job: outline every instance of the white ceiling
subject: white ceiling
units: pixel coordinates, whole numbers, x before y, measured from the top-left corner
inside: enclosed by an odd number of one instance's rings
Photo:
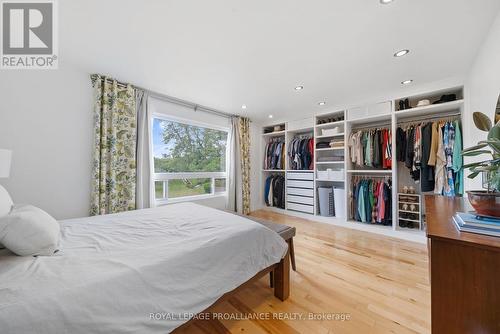
[[[73,63],[90,73],[98,72],[163,93],[228,112],[245,114],[258,121],[267,120],[267,114],[274,114],[276,119],[294,119],[307,116],[336,104],[351,102],[374,93],[401,90],[401,80],[412,78],[417,85],[463,74],[467,71],[492,22],[500,8],[500,0],[396,0],[388,5],[381,5],[378,0],[209,0],[80,0],[59,1],[60,23],[60,56],[63,63]],[[393,52],[408,47],[411,54],[395,60]],[[300,84],[306,88],[298,93],[293,88]],[[323,100],[329,103],[321,108],[316,104]],[[249,107],[241,111],[241,104]]]

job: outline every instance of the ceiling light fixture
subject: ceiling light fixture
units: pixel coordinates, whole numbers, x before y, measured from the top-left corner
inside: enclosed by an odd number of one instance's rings
[[[296,90],[298,91],[303,89],[305,87],[301,86],[296,86],[295,89]]]
[[[324,101],[322,101],[318,103],[318,105],[323,106],[327,103]]]
[[[241,108],[242,109],[247,109],[247,106],[246,105],[242,105]]]
[[[273,117],[273,115],[269,115],[268,118],[272,119]]]
[[[394,1],[395,0],[380,0],[380,3],[386,5],[384,4],[388,4]]]
[[[414,81],[410,79],[411,80],[405,80],[400,83],[403,85],[407,85],[412,83]]]
[[[399,51],[398,50],[395,54],[394,52],[394,57],[401,57],[407,55],[410,51],[408,49],[404,49]]]

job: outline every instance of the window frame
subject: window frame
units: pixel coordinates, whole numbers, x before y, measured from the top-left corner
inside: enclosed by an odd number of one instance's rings
[[[229,140],[230,131],[230,127],[219,126],[215,125],[160,113],[152,113],[150,123],[150,133],[149,137],[151,157],[150,161],[151,165],[152,202],[156,206],[179,202],[198,200],[219,197],[228,197],[228,162],[229,142],[226,142],[225,168],[226,172],[163,172],[159,173],[155,172],[154,159],[153,125],[155,119],[185,124],[191,126],[195,126],[225,132],[227,133],[227,139]],[[185,196],[174,198],[168,198],[168,181],[182,179],[198,179],[201,178],[207,178],[211,179],[211,193],[189,196]],[[225,179],[226,185],[224,192],[215,192],[215,179]],[[156,182],[163,182],[163,198],[156,198]]]

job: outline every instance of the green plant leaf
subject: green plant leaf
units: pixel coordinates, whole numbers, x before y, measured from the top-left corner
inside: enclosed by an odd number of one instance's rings
[[[465,149],[463,151],[462,149],[462,154],[466,152],[467,152],[483,148],[489,145],[485,142],[483,143],[480,142],[479,144]]]
[[[466,164],[463,165],[462,168],[463,169],[471,168],[481,166],[486,166],[486,164],[485,163],[489,161],[483,161],[481,162],[477,162]]]
[[[481,166],[474,168],[474,171],[494,171],[498,170],[498,166]]]
[[[473,115],[473,120],[476,127],[480,130],[488,132],[492,127],[492,123],[489,117],[484,114],[480,112],[474,112]]]
[[[488,143],[496,152],[500,152],[500,127],[496,126],[495,126],[491,128],[491,129],[488,133],[488,138],[487,136],[488,142]]]
[[[480,172],[474,172],[470,174],[469,173],[468,178],[472,179],[476,177],[478,175],[479,175]]]
[[[462,156],[475,156],[483,154],[491,154],[492,152],[488,150],[478,150],[474,151],[470,151],[463,153],[462,152]]]

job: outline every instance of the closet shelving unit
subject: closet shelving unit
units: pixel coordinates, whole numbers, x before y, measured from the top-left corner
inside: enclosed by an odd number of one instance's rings
[[[287,155],[286,180],[286,204],[287,210],[307,214],[314,214],[314,203],[315,199],[314,186],[314,169],[292,169],[292,164],[289,157]],[[286,148],[288,149],[291,142],[296,138],[314,138],[314,128],[312,123],[308,119],[308,122],[289,122],[286,132]]]
[[[279,123],[270,125],[263,128],[262,139],[262,151],[264,156],[266,146],[269,142],[277,138],[281,138],[285,143],[285,153],[286,151],[286,131],[287,123],[283,122]],[[287,159],[285,159],[285,169],[272,169],[266,168],[262,160],[262,180],[263,187],[268,176],[275,174],[285,175]],[[279,211],[283,211],[283,209],[276,207],[272,208]],[[286,186],[285,188],[285,197],[286,195]],[[275,128],[278,126],[279,130]],[[286,201],[285,206],[286,208]]]
[[[345,191],[345,110],[322,113],[314,117],[315,145],[315,159],[315,182],[314,187],[316,196],[315,215],[326,218],[330,216],[337,218],[344,219],[345,215],[346,205],[342,204],[343,208],[336,208],[335,212],[321,212],[320,207],[319,188],[330,188],[332,192]],[[329,147],[317,147],[321,142],[324,145],[329,145]],[[333,143],[338,143],[343,142],[340,146],[333,145]]]
[[[295,134],[301,131],[312,131],[314,135],[314,171],[292,171],[312,174],[314,189],[314,220],[350,228],[382,234],[414,241],[425,242],[423,206],[423,199],[420,205],[420,228],[412,229],[398,226],[398,195],[404,186],[414,186],[418,195],[423,195],[417,185],[410,183],[405,175],[409,174],[407,168],[398,164],[396,157],[396,131],[399,123],[415,120],[424,120],[435,117],[446,117],[450,115],[463,115],[464,103],[463,86],[455,86],[413,95],[396,97],[383,102],[355,107],[338,108],[334,111],[318,114],[313,117],[284,123],[284,130],[278,133],[262,134],[263,148],[268,137],[281,136],[286,136],[285,145],[289,144],[289,140]],[[392,226],[362,223],[349,219],[351,177],[358,175],[373,175],[377,177],[392,177]],[[349,155],[348,140],[349,136],[354,130],[365,127],[375,127],[384,125],[390,128],[392,133],[392,169],[358,168],[351,163]],[[344,206],[345,217],[325,217],[320,215],[319,208],[317,190],[321,186],[333,186],[345,191]],[[444,94],[456,94],[457,99],[453,101],[417,107],[418,100],[428,99],[432,102],[438,99]],[[330,141],[336,139],[344,140],[344,146],[337,148],[316,148],[316,144],[323,141]],[[323,177],[317,173],[328,169],[341,172],[342,177],[333,179]],[[335,154],[343,154],[343,161],[318,161],[318,157],[329,156]],[[400,99],[409,99],[411,109],[400,110],[396,108]],[[284,210],[289,214],[306,218],[310,216],[288,208]],[[324,134],[323,130],[332,129],[338,127],[337,133]],[[323,121],[333,118],[343,116],[343,120],[328,122]],[[265,176],[275,171],[262,170],[264,178],[261,183],[265,183]],[[289,172],[287,157],[285,170],[280,172],[284,173]],[[283,211],[275,208],[267,208],[271,210]]]

